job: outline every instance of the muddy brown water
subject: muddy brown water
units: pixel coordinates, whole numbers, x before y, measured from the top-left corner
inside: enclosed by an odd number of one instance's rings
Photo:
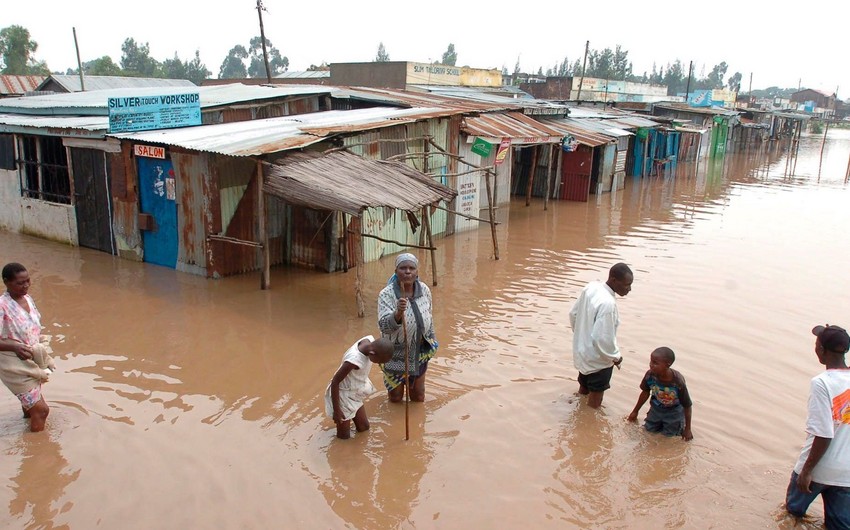
[[[332,422],[324,416],[322,394],[345,348],[362,335],[376,333],[376,296],[394,266],[392,257],[366,266],[367,319],[356,319],[352,273],[331,275],[291,269],[273,270],[271,291],[260,291],[256,274],[214,281],[24,236],[0,233],[0,260],[23,262],[33,274],[33,293],[61,368],[44,390],[52,409],[46,433],[28,434],[15,398],[5,391],[0,399],[0,526],[25,528],[793,528],[781,509],[785,486],[803,440],[808,380],[819,371],[810,328],[824,322],[850,325],[849,188],[844,178],[850,146],[849,131],[833,130],[818,177],[819,137],[805,137],[793,176],[782,152],[728,157],[721,168],[680,166],[677,177],[627,181],[626,189],[581,203],[553,202],[545,213],[539,200],[526,209],[523,199],[500,212],[501,261],[493,261],[488,228],[438,241],[439,284],[433,288],[440,352],[429,368],[426,403],[410,406],[410,441],[404,441],[404,406],[388,404],[382,392],[366,403],[373,429],[348,441],[335,440]],[[567,313],[582,286],[620,259],[632,265],[636,277],[632,293],[620,301],[623,368],[616,372],[601,411],[592,411],[577,397]],[[650,435],[623,420],[635,403],[652,348],[670,345],[694,398],[692,443]],[[822,506],[817,500],[804,527],[820,527]],[[429,261],[423,258],[420,274],[431,284]],[[377,368],[371,378],[381,389]]]

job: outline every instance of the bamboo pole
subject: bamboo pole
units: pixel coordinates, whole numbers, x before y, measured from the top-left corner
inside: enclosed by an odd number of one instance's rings
[[[489,176],[491,175],[489,170],[483,175],[486,183],[487,198],[491,230],[494,248],[494,254],[495,260],[499,260],[499,251],[494,214],[493,200]]]
[[[263,188],[264,180],[262,162],[258,159],[256,178],[257,176],[258,221],[258,225],[259,238],[262,244],[262,259],[261,290],[266,290],[270,288],[270,253],[268,233],[266,225],[266,219],[265,198]]]
[[[539,147],[540,146],[536,145],[532,149],[532,155],[533,159],[528,178],[526,193],[526,206],[530,206],[531,199],[533,187],[533,183],[538,163]]]
[[[363,277],[365,265],[364,260],[364,250],[363,217],[364,210],[361,210],[359,218],[360,220],[360,239],[355,246],[355,265],[356,269],[355,280],[355,293],[358,312],[358,317],[363,318],[365,314],[365,305],[362,291]]]

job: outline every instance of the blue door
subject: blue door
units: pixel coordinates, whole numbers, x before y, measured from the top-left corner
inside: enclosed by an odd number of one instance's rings
[[[178,243],[175,176],[172,161],[142,157],[137,157],[140,194],[140,209],[142,213],[151,215],[155,222],[151,230],[143,230],[144,261],[172,268],[176,267]]]

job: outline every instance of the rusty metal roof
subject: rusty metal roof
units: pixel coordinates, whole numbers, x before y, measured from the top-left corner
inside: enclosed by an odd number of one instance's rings
[[[24,75],[0,75],[0,95],[9,96],[19,96],[35,90],[44,80],[46,76]]]
[[[593,129],[589,129],[576,120],[568,119],[544,119],[543,122],[549,127],[557,131],[563,136],[569,135],[576,139],[579,143],[591,147],[595,147],[613,142],[614,140],[608,135],[603,134]]]
[[[422,92],[417,92],[394,89],[363,87],[339,87],[338,91],[332,94],[332,98],[343,99],[351,99],[393,105],[410,108],[421,107],[449,109],[454,110],[458,113],[488,112],[506,110],[518,110],[521,106],[505,98],[498,98],[503,101],[476,101]]]
[[[510,138],[513,144],[533,144],[560,143],[564,135],[555,129],[548,127],[545,123],[526,116],[520,112],[510,112],[502,114],[484,114],[474,117],[464,117],[460,130],[471,136],[477,136],[497,142],[504,138]]]
[[[291,154],[277,164],[269,164],[266,168],[264,178],[264,191],[291,203],[319,209],[344,212],[358,217],[364,208],[384,206],[414,212],[423,206],[443,200],[449,201],[456,196],[457,192],[435,181],[428,176],[403,163],[369,160],[350,153],[336,152],[325,154],[303,152]]]
[[[205,152],[217,153],[230,156],[255,156],[304,147],[324,140],[332,134],[368,130],[415,122],[446,111],[437,109],[403,109],[380,107],[343,111],[328,111],[266,119],[182,128],[114,134],[108,136],[140,142],[156,143]]]

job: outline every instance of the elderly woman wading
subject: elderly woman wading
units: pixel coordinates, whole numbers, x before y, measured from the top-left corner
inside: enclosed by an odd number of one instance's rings
[[[430,288],[418,279],[418,260],[413,254],[405,253],[397,256],[395,274],[378,296],[378,324],[383,336],[392,341],[394,348],[392,360],[382,365],[384,380],[390,402],[400,402],[404,397],[404,364],[405,354],[404,333],[402,321],[406,323],[409,354],[408,372],[410,384],[410,400],[424,402],[425,390],[425,375],[429,360],[436,354],[437,344],[434,332],[432,313],[432,298]]]
[[[28,293],[31,281],[26,268],[18,263],[9,263],[2,270],[2,277],[6,290],[0,297],[0,379],[15,396],[20,400],[25,418],[30,418],[30,429],[34,432],[43,431],[50,409],[41,394],[42,383],[46,382],[54,366],[47,347],[40,343],[41,328],[40,315],[32,298]]]

